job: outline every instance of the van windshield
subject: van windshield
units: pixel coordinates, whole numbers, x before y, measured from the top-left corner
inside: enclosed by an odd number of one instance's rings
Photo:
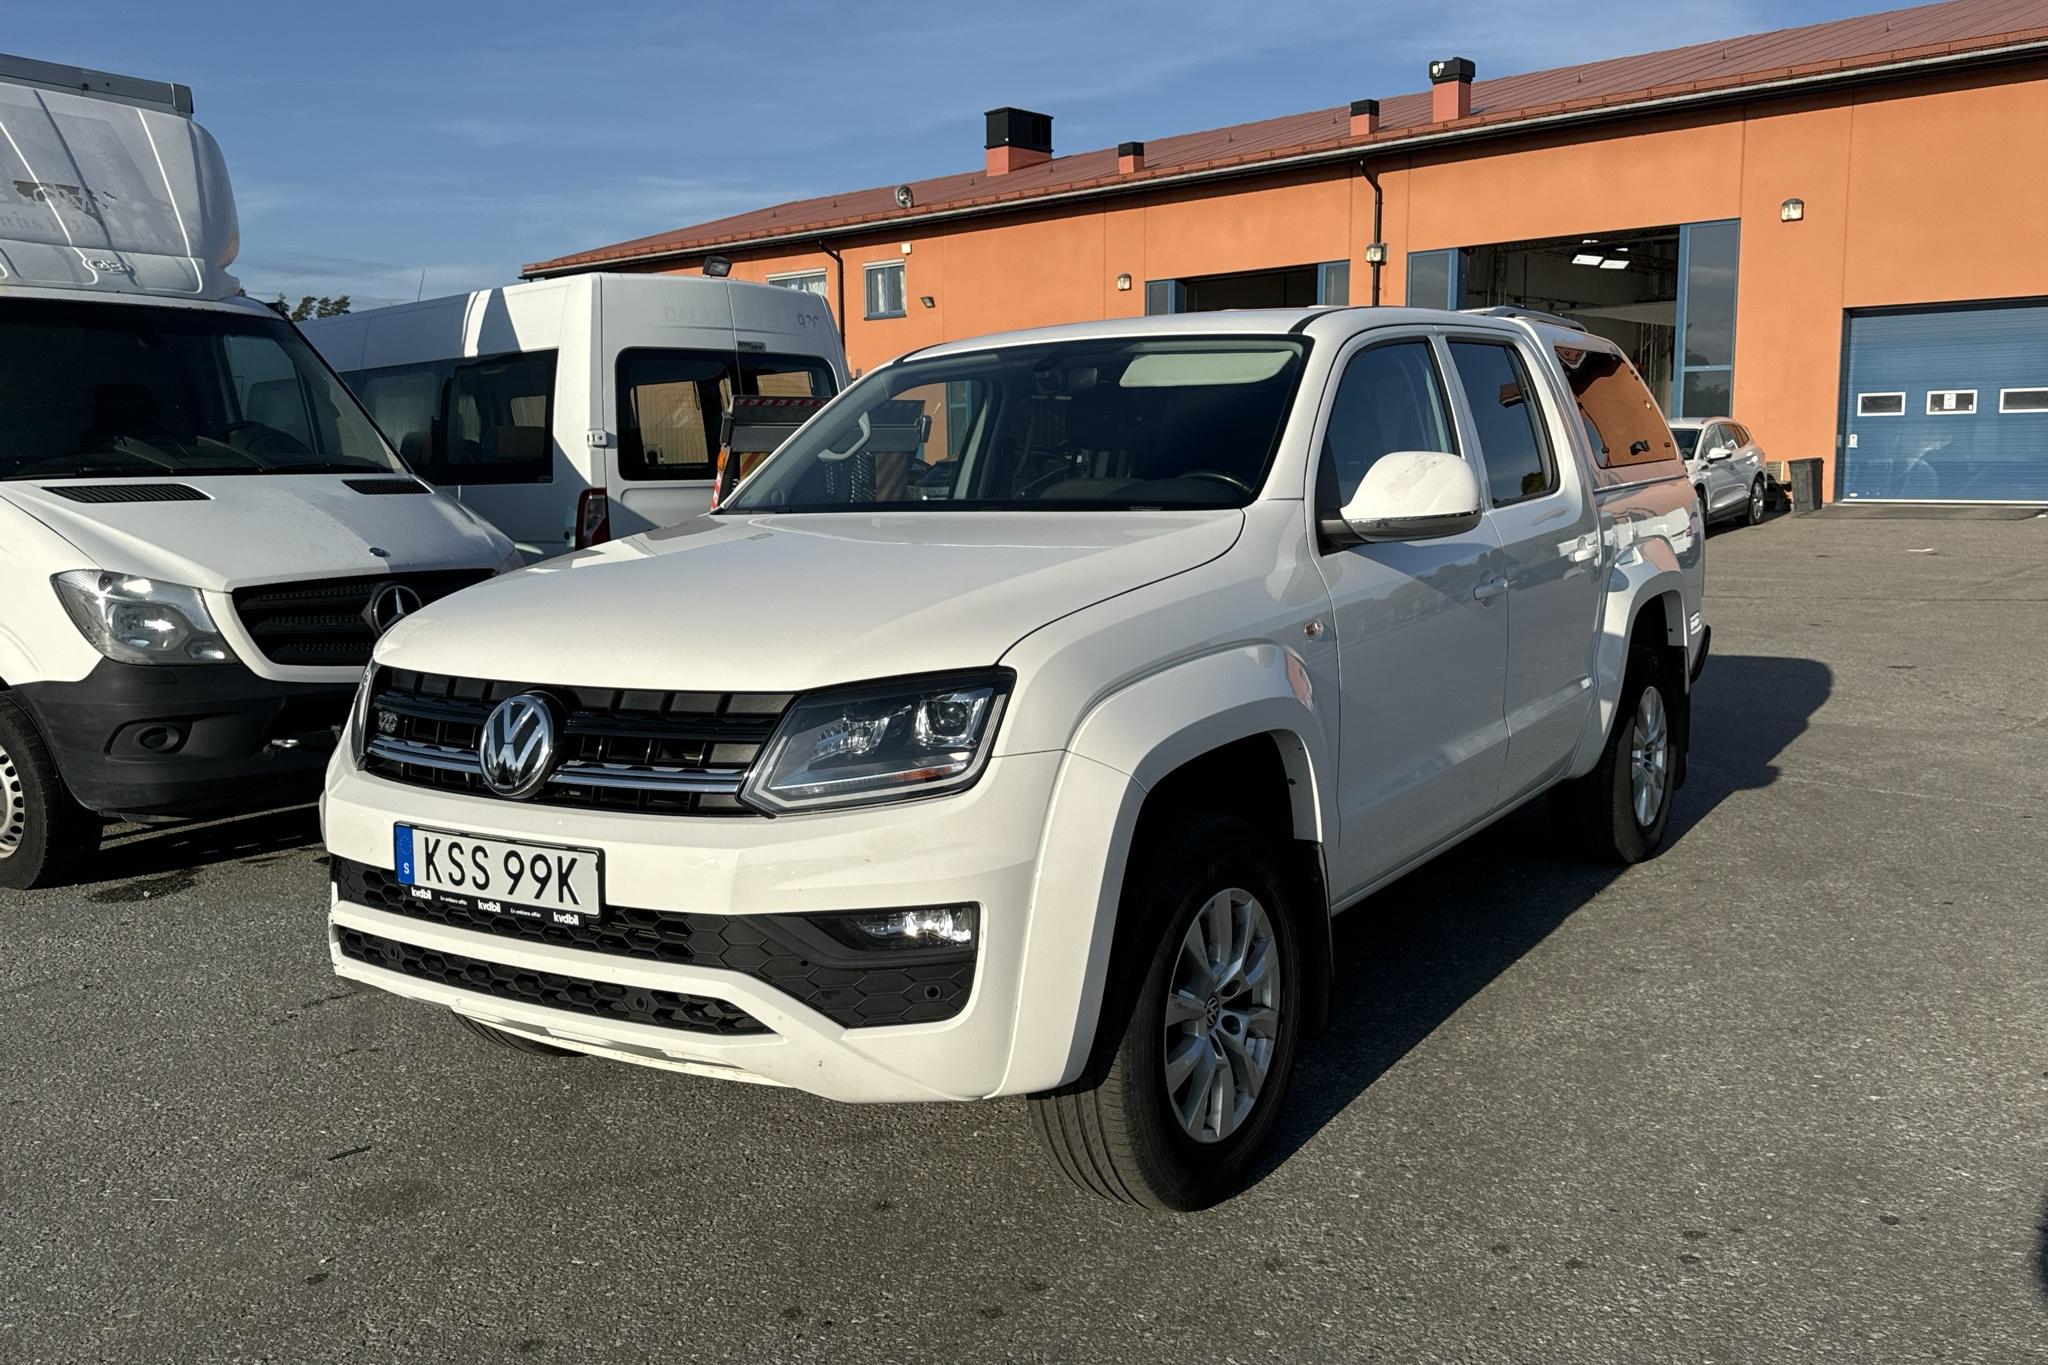
[[[803,427],[737,490],[721,510],[738,513],[903,510],[1118,510],[1244,506],[1255,497],[1276,450],[1302,370],[1307,342],[1282,336],[1065,340],[907,362],[877,370]]]
[[[91,301],[0,299],[0,479],[400,472],[404,469],[351,396],[291,326],[282,319],[205,309]]]

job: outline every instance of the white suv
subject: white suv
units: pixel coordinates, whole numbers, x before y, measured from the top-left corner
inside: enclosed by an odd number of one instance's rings
[[[530,1053],[578,1052],[867,1102],[1031,1095],[1038,1125],[1070,1176],[1103,1195],[1161,1207],[1195,1208],[1230,1191],[1275,1123],[1300,1042],[1327,1010],[1331,915],[1538,794],[1557,787],[1592,849],[1629,862],[1657,850],[1684,767],[1690,680],[1704,660],[1698,517],[1668,430],[1629,363],[1603,340],[1538,319],[1344,308],[1118,320],[938,346],[872,371],[805,426],[714,515],[523,570],[401,623],[380,642],[323,803],[333,873],[332,958],[341,975],[451,1009],[473,1030]]]

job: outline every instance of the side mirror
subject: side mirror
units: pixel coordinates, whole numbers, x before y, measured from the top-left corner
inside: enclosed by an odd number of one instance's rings
[[[1339,515],[1353,541],[1406,541],[1438,538],[1470,532],[1479,525],[1484,504],[1475,474],[1463,458],[1442,452],[1396,451],[1383,456],[1370,467],[1355,494]]]

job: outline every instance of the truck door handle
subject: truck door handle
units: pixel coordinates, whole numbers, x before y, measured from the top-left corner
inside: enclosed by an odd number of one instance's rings
[[[1510,583],[1505,576],[1497,576],[1475,587],[1472,594],[1475,600],[1486,601],[1507,591]]]
[[[1599,551],[1598,543],[1588,538],[1573,548],[1569,555],[1569,561],[1576,564],[1593,561],[1598,557]]]

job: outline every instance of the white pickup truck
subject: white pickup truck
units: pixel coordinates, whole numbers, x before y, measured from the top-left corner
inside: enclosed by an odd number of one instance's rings
[[[1274,1126],[1302,1040],[1327,1013],[1331,916],[1545,791],[1595,855],[1631,863],[1657,851],[1685,768],[1690,685],[1705,660],[1699,511],[1665,423],[1633,368],[1608,342],[1540,317],[1356,308],[1222,313],[1109,321],[940,345],[876,369],[827,406],[708,516],[505,575],[401,622],[380,640],[325,790],[333,964],[344,977],[451,1009],[473,1032],[532,1054],[582,1053],[868,1102],[1029,1095],[1037,1126],[1068,1175],[1103,1196],[1162,1208],[1197,1208],[1232,1191]]]

